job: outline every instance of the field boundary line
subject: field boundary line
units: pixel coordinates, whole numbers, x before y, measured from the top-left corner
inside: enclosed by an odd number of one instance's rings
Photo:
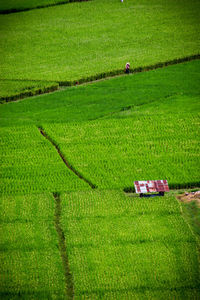
[[[73,299],[74,292],[73,281],[72,275],[70,271],[69,263],[65,241],[66,241],[63,229],[62,229],[60,221],[61,215],[61,203],[60,194],[58,193],[53,193],[53,195],[55,202],[55,210],[54,219],[56,231],[58,235],[58,241],[60,253],[62,259],[63,269],[64,267],[65,282],[66,294],[68,298],[69,299]]]
[[[38,9],[46,8],[51,7],[58,6],[66,4],[68,4],[76,2],[88,2],[93,0],[67,0],[69,1],[65,0],[67,1],[59,1],[58,3],[54,3],[45,5],[39,5],[35,7],[30,8],[14,9],[16,8],[10,9],[0,10],[0,15],[4,15],[16,13],[25,12]]]
[[[28,79],[8,79],[4,78],[4,79],[0,78],[0,81],[20,81],[24,82],[28,81],[39,82],[46,82],[54,84],[57,83],[59,86],[51,91],[50,89],[44,92],[40,90],[39,92],[32,95],[30,92],[25,95],[23,92],[22,95],[19,91],[19,95],[10,96],[4,97],[0,97],[0,104],[2,104],[6,102],[10,102],[28,97],[31,97],[44,94],[53,92],[56,90],[58,91],[62,89],[62,88],[86,84],[89,84],[104,80],[108,80],[117,77],[123,76],[127,76],[129,75],[125,74],[124,69],[117,69],[119,70],[115,70],[101,73],[87,77],[74,80],[59,81],[57,80],[50,80],[32,79],[34,80]],[[146,72],[169,66],[200,59],[200,54],[195,54],[193,55],[181,58],[177,58],[172,60],[157,63],[152,65],[148,65],[143,67],[138,67],[134,69],[130,69],[130,74],[135,74],[143,72]]]
[[[89,185],[92,189],[96,189],[97,187],[97,186],[87,179],[72,166],[65,158],[63,154],[60,150],[58,146],[47,134],[41,127],[38,127],[38,129],[42,135],[44,137],[53,145],[56,150],[63,161],[67,168],[71,171],[78,177]]]

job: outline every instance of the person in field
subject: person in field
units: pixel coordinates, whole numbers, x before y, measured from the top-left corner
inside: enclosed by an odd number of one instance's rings
[[[130,73],[130,63],[126,63],[125,69],[125,73],[128,74]]]

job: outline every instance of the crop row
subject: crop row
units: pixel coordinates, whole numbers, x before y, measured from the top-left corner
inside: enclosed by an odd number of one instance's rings
[[[49,191],[53,192],[57,190],[61,191],[64,190],[89,189],[88,185],[71,172],[65,165],[55,149],[54,148],[51,143],[44,138],[36,127],[28,126],[23,126],[21,127],[9,128],[9,127],[1,129],[1,194],[19,194],[36,193],[44,191]]]
[[[141,199],[137,197],[128,197],[122,192],[111,190],[103,191],[96,191],[69,193],[62,195],[62,227],[68,241],[67,249],[71,270],[73,274],[75,295],[76,298],[97,299],[107,294],[114,295],[120,293],[122,297],[129,294],[130,299],[144,299],[145,292],[152,296],[156,291],[163,290],[169,300],[174,291],[178,290],[181,295],[187,294],[187,288],[193,288],[191,295],[197,294],[199,283],[199,268],[196,242],[188,226],[181,215],[179,205],[173,196]]]
[[[113,119],[82,123],[81,127],[77,124],[66,125],[62,124],[46,125],[45,129],[49,135],[53,138],[64,155],[75,168],[89,180],[101,188],[123,188],[133,186],[133,181],[138,180],[144,180],[167,179],[169,183],[174,187],[185,186],[198,186],[200,169],[199,160],[199,130],[198,128],[199,120],[198,116],[188,114],[184,116],[171,114],[173,115],[143,116],[133,118]]]

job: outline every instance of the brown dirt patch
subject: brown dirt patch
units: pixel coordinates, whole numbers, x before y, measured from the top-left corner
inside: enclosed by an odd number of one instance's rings
[[[177,198],[181,201],[186,203],[194,201],[196,201],[197,204],[200,208],[200,191],[195,191],[197,192],[186,192],[183,194],[177,196]]]

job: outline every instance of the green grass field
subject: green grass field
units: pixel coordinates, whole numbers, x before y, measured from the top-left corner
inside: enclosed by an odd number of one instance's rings
[[[194,203],[182,205],[176,198],[177,193],[194,188],[200,189],[199,137],[200,81],[199,69],[200,61],[197,59],[153,70],[70,87],[63,87],[53,93],[26,98],[19,101],[0,104],[0,160],[1,164],[0,179],[0,299],[62,299],[159,300],[184,299],[198,300],[200,296],[200,268],[199,209]],[[0,35],[1,39],[0,56],[0,101],[4,102],[58,88],[59,81],[65,84],[81,79],[81,81],[121,73],[126,62],[130,60],[132,69],[195,55],[199,53],[199,1],[193,1],[133,0],[116,1],[94,0],[87,2],[56,6],[0,16]],[[133,181],[167,179],[170,185],[170,192],[163,197],[140,197],[133,193]],[[15,8],[30,8],[37,5],[36,1],[15,1]],[[12,1],[8,2],[2,5],[13,6]]]
[[[123,70],[127,61],[131,62],[131,68],[141,67],[192,55],[199,53],[199,0],[185,1],[154,1],[140,0],[140,2],[132,0],[126,0],[123,4],[119,1],[113,0],[95,0],[90,2],[75,3],[14,14],[0,16],[0,35],[1,39],[0,60],[1,68],[0,79],[14,80],[18,79],[31,80],[71,81],[95,77],[100,73],[108,73],[117,70]]]

